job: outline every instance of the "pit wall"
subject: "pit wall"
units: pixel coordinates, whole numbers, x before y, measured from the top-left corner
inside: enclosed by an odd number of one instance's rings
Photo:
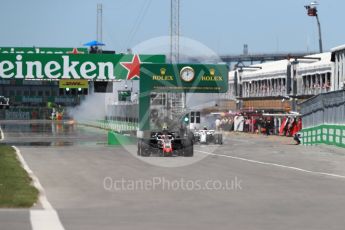
[[[121,132],[132,131],[136,131],[138,128],[138,124],[133,122],[118,121],[108,120],[89,120],[87,121],[83,121],[78,123],[81,124],[85,125],[99,128],[111,131]]]
[[[108,131],[108,145],[130,145],[138,143],[136,137],[132,137],[134,136],[120,134],[113,131]]]
[[[94,127],[103,129],[108,131],[108,145],[116,145],[114,146],[123,145],[129,145],[136,144],[137,140],[136,136],[130,134],[134,131],[136,132],[138,126],[137,123],[118,121],[102,120],[98,120],[96,121],[89,121],[79,122],[79,124]]]
[[[345,125],[340,125],[322,124],[324,125],[320,125],[313,127],[303,129],[300,131],[302,134],[302,144],[307,145],[323,144],[332,145],[345,148]]]

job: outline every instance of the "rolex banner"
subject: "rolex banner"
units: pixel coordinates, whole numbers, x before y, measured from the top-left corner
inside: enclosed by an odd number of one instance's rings
[[[140,70],[140,75],[143,79],[140,83],[141,92],[149,91],[162,92],[175,92],[180,93],[184,92],[189,93],[225,93],[228,89],[228,69],[227,65],[223,64],[211,65],[213,64],[178,64],[174,65],[168,64],[142,64]]]
[[[226,93],[228,90],[228,66],[224,64],[142,64],[140,68],[140,73],[141,79],[139,83],[140,87],[139,106],[139,130],[141,131],[150,130],[150,117],[148,111],[150,111],[150,92],[161,92],[184,93]]]
[[[140,55],[118,54],[85,54],[81,55],[75,54],[38,54],[0,53],[0,79],[33,79],[37,80],[42,79],[69,79],[102,80],[113,81],[122,79],[131,80],[140,78],[140,63],[165,63],[165,55]]]

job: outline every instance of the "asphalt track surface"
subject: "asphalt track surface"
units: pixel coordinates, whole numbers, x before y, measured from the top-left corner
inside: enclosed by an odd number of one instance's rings
[[[57,213],[63,229],[69,230],[138,229],[261,229],[267,230],[292,229],[345,229],[345,150],[337,148],[321,146],[294,146],[290,138],[257,136],[231,133],[226,135],[223,146],[195,146],[195,158],[200,160],[182,167],[166,167],[165,161],[183,161],[188,159],[182,157],[151,159],[162,166],[152,164],[137,157],[130,150],[135,151],[136,146],[112,147],[106,145],[106,132],[97,129],[72,125],[38,121],[32,122],[0,122],[5,137],[4,142],[17,147],[28,165],[42,184],[48,200]],[[43,204],[38,204],[31,209],[0,209],[0,230],[27,229],[34,229],[30,212],[43,209]],[[148,182],[157,183],[154,187]]]

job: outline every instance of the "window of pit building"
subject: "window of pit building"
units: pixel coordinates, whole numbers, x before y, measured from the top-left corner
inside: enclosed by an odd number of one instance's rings
[[[36,96],[36,91],[32,90],[31,92],[30,90],[30,96]]]
[[[200,112],[196,112],[195,114],[197,115],[195,115],[196,119],[196,123],[200,123]]]
[[[306,77],[304,74],[302,77],[302,83],[303,81],[302,86],[304,90],[307,86],[307,82]]]
[[[328,89],[330,89],[331,85],[332,85],[331,78],[331,74],[332,73],[328,72],[327,73],[326,79],[327,79],[325,83],[325,87]]]
[[[25,90],[27,91],[24,91],[24,96],[29,96],[29,91]]]
[[[43,91],[41,90],[39,91],[38,92],[38,96],[43,96]]]
[[[194,123],[195,121],[195,112],[191,112],[190,115],[190,123]]]
[[[166,99],[166,95],[163,93],[152,93],[151,96],[151,104],[154,105],[165,105]]]
[[[10,90],[9,92],[9,96],[15,96],[15,91],[14,90]]]
[[[45,96],[48,97],[51,95],[50,91],[48,90],[45,91]]]

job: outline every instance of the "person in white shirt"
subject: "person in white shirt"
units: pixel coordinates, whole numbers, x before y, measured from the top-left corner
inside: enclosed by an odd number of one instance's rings
[[[221,121],[218,117],[215,121],[216,130],[219,131],[220,129],[220,127]]]

